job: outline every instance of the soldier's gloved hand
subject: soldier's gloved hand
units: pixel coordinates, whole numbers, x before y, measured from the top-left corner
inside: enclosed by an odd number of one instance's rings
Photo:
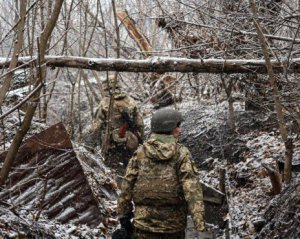
[[[201,232],[205,231],[206,227],[205,229],[205,222],[203,221],[199,223],[198,222],[197,229],[197,230]]]
[[[128,217],[122,217],[124,218],[120,218],[121,229],[122,228],[124,228],[127,232],[132,233],[133,231],[133,226],[131,222],[131,219]]]

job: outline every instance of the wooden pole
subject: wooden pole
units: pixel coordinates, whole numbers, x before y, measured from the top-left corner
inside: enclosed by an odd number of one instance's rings
[[[225,168],[221,167],[219,169],[219,190],[223,193],[225,194],[226,190],[225,192],[225,183],[226,179],[225,178],[226,172]]]

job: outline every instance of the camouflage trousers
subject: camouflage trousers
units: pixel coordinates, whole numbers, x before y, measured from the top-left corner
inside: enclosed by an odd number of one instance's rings
[[[105,164],[110,167],[116,170],[117,170],[118,173],[123,176],[125,172],[126,167],[130,159],[134,152],[127,149],[122,146],[115,146],[114,144],[114,147],[110,148],[106,156]]]
[[[185,231],[181,231],[174,233],[155,233],[143,231],[137,230],[134,232],[133,239],[185,239]]]

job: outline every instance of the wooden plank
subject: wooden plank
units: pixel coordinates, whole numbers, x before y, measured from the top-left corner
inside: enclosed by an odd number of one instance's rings
[[[225,194],[224,194],[220,191],[207,184],[202,182],[202,186],[204,201],[205,201],[217,204],[222,204],[224,202],[225,198]]]

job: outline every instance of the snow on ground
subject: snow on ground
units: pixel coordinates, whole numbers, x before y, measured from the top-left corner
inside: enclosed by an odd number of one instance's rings
[[[278,132],[267,132],[253,131],[249,133],[241,136],[249,150],[243,154],[243,161],[235,164],[224,162],[216,158],[210,158],[212,167],[210,171],[200,170],[200,180],[218,188],[219,179],[218,170],[221,167],[225,167],[227,171],[226,184],[227,196],[229,207],[229,213],[225,219],[230,218],[231,222],[231,238],[251,238],[256,234],[254,225],[255,221],[260,220],[264,214],[265,210],[272,200],[274,200],[279,196],[270,195],[271,185],[270,179],[265,171],[262,167],[262,163],[269,165],[276,169],[276,159],[283,159],[285,150],[284,145]],[[294,159],[298,160],[300,153],[300,142],[298,139],[295,143],[294,155]],[[216,121],[209,123],[208,127],[212,124],[216,124]],[[208,109],[208,115],[214,115]],[[245,180],[240,184],[239,179]]]
[[[61,224],[54,221],[51,221],[45,218],[41,218],[38,222],[36,222],[25,215],[19,214],[15,215],[10,211],[0,207],[0,219],[1,231],[0,229],[0,238],[23,238],[22,236],[34,235],[36,237],[29,237],[32,238],[46,238],[50,239],[54,238],[65,239],[73,239],[78,238],[93,239],[97,238],[102,239],[108,238],[102,233],[101,227],[92,229],[84,225]],[[1,226],[7,225],[4,227]]]
[[[216,158],[212,159],[213,168],[208,171],[200,171],[200,180],[218,188],[218,168],[223,165],[227,170],[226,188],[229,206],[229,215],[226,217],[231,217],[231,225],[233,229],[231,232],[232,238],[251,238],[255,233],[254,226],[254,222],[261,217],[272,200],[279,196],[272,196],[268,194],[271,188],[270,180],[261,166],[262,163],[275,166],[276,160],[282,158],[284,154],[284,146],[278,132],[264,132],[254,131],[241,136],[247,142],[246,146],[250,149],[243,156],[243,161],[236,164],[230,164],[222,161]],[[55,232],[54,238],[104,238],[103,231],[104,226],[100,224],[99,228],[91,229],[84,225],[78,226],[70,224],[64,225],[41,218],[38,223],[34,223],[31,219],[29,222],[28,216],[25,212],[18,217],[9,210],[0,205],[0,224],[16,221],[23,221],[25,225],[32,226],[36,226],[50,232]],[[226,118],[224,103],[210,105],[205,107],[207,102],[203,101],[199,103],[188,99],[184,103],[177,105],[178,109],[185,113],[197,107],[203,109],[203,117],[194,124],[202,124],[206,130],[225,122]],[[18,122],[18,115],[13,114],[6,122],[5,134],[11,139],[11,130]],[[144,105],[146,110],[145,117],[146,132],[150,132],[150,118],[152,109],[148,105]],[[108,208],[113,216],[115,210],[116,202],[115,198],[110,201],[102,201],[104,208]],[[294,158],[299,160],[300,156],[300,141],[295,141]],[[105,178],[96,178],[95,181],[108,180],[108,183],[113,183],[109,178],[110,173],[108,168],[104,175],[109,175]],[[113,225],[117,223],[115,217],[111,217],[106,220]],[[81,162],[88,174],[91,166],[84,162]],[[241,186],[237,179],[242,175],[246,181]],[[11,229],[11,235],[16,233]],[[77,144],[75,148],[81,148]],[[33,128],[33,134],[36,128]],[[201,131],[195,133],[201,134]],[[6,147],[10,144],[8,141]]]

